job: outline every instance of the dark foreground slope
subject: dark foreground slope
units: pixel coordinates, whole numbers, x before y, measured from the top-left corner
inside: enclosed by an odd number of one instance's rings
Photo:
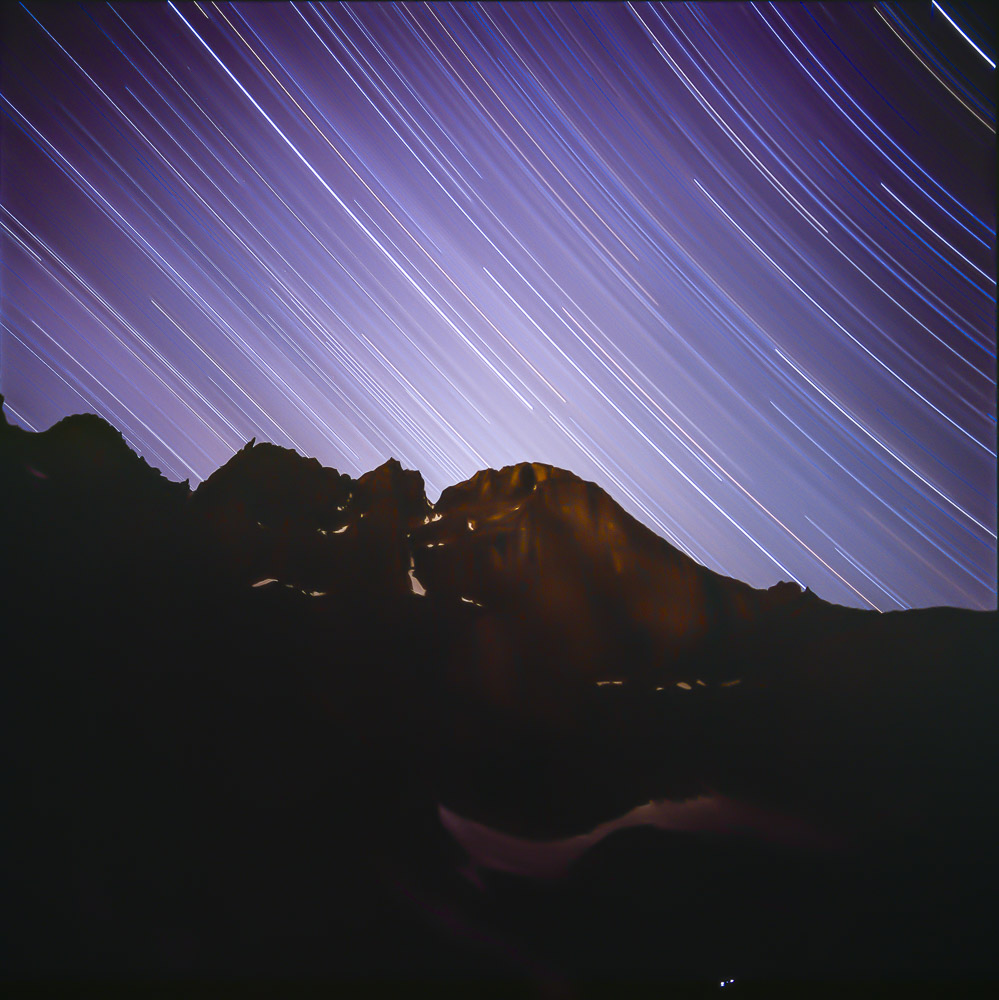
[[[595,981],[621,984],[777,980],[947,981],[991,978],[995,877],[995,614],[938,609],[881,615],[835,607],[787,583],[762,592],[704,569],[641,526],[593,484],[539,463],[480,473],[428,504],[421,477],[391,461],[356,481],[273,445],[251,443],[193,492],[150,469],[104,421],[72,416],[41,435],[0,424],[3,691],[5,978],[24,980],[270,979],[495,982],[533,994],[588,995]]]

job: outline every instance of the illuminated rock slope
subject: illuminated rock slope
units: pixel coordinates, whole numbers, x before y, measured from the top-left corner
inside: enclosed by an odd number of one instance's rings
[[[833,606],[787,582],[762,591],[708,571],[639,524],[596,485],[538,462],[480,472],[428,504],[421,475],[390,461],[356,480],[282,448],[251,442],[193,491],[150,468],[104,420],[78,415],[36,435],[0,422],[0,552],[5,578],[2,662],[5,758],[10,767],[4,863],[10,918],[4,964],[17,977],[493,978],[574,986],[590,979],[857,978],[990,976],[992,890],[995,880],[996,614],[940,608],[881,615]],[[554,855],[564,859],[554,882],[508,873],[541,873]],[[530,838],[568,842],[533,850]],[[497,844],[522,867],[497,859]]]
[[[803,595],[795,584],[776,585],[771,591],[759,591],[700,566],[629,515],[604,490],[565,471],[535,462],[484,472],[443,491],[430,522],[411,535],[417,576],[430,594],[471,599],[486,608],[510,612],[530,625],[587,677],[628,677],[662,668],[710,635],[715,640],[740,630]]]

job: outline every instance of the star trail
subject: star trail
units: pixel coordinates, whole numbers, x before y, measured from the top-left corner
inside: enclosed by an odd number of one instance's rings
[[[424,474],[430,498],[480,469],[529,460],[554,464],[596,482],[649,527],[708,567],[761,588],[791,578],[831,602],[882,610],[939,605],[996,607],[996,360],[994,31],[972,4],[461,3],[177,4],[9,5],[4,16],[2,119],[2,387],[11,421],[39,431],[71,412],[98,412],[165,475],[197,484],[252,437],[287,446],[355,477],[392,457]]]

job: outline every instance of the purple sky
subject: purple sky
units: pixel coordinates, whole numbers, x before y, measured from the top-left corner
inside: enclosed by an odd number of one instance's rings
[[[969,4],[942,5],[969,33],[967,42],[931,4],[179,4],[14,6],[3,16],[1,247],[3,269],[0,383],[12,421],[40,431],[71,412],[99,412],[168,477],[201,481],[251,437],[288,446],[355,477],[393,456],[424,474],[430,497],[481,468],[535,459],[595,480],[646,524],[709,567],[761,587],[792,578],[829,600],[861,607],[996,606],[996,457],[995,110],[994,35]]]

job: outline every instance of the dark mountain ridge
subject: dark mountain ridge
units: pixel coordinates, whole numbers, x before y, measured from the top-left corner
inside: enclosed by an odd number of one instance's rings
[[[886,614],[836,607],[788,582],[761,591],[707,570],[638,523],[596,485],[540,462],[482,471],[428,503],[422,477],[392,460],[355,480],[281,447],[251,441],[194,491],[152,470],[104,420],[84,414],[36,434],[0,422],[0,549],[8,585],[4,605],[4,742],[14,819],[6,832],[11,925],[6,966],[18,976],[498,977],[523,984],[553,976],[569,990],[591,977],[711,980],[734,965],[750,978],[988,976],[996,817],[993,798],[996,613],[941,608]],[[477,880],[464,879],[468,858],[440,822],[440,807],[505,832],[534,839],[577,835],[651,800],[716,803],[723,830],[649,831],[636,855],[629,830],[611,834],[551,886],[489,873],[489,857],[472,857]],[[753,935],[733,920],[706,946],[713,908],[747,909],[735,892],[764,891],[775,893]],[[739,824],[750,809],[763,842],[790,819],[836,848],[752,846]],[[699,875],[674,886],[680,909],[663,912],[669,867],[694,856]],[[821,941],[802,945],[799,913],[805,912]],[[699,903],[695,881],[725,871]]]

